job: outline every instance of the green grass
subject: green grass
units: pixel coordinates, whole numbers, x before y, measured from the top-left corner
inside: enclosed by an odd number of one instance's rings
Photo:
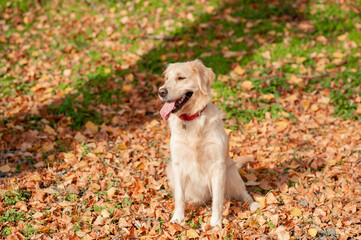
[[[7,222],[8,222],[14,223],[22,220],[25,220],[25,213],[21,211],[11,210],[6,210],[3,215],[0,215],[0,222],[6,223]]]
[[[4,235],[7,236],[11,234],[11,229],[12,231],[11,227],[5,227],[7,226],[3,227],[2,231],[0,232]]]
[[[24,95],[28,95],[32,96],[33,94],[34,93],[30,91],[30,89],[34,84],[34,82],[24,83],[26,82],[20,82],[22,81],[11,76],[6,76],[5,73],[0,73],[0,83],[1,89],[0,94],[0,98],[9,97],[13,97],[17,95],[18,94]]]
[[[28,201],[30,198],[32,194],[31,191],[25,190],[17,190],[15,191],[7,191],[2,197],[2,199],[6,205],[15,205],[17,202],[22,201]]]
[[[81,128],[86,122],[91,121],[96,124],[100,124],[104,122],[104,117],[95,106],[100,104],[111,105],[115,105],[119,107],[125,97],[127,97],[121,88],[122,81],[113,81],[118,76],[122,76],[130,71],[125,71],[117,73],[105,72],[106,68],[104,67],[99,67],[96,72],[90,74],[85,78],[79,79],[71,85],[66,86],[62,85],[61,88],[65,89],[69,87],[77,88],[77,92],[66,96],[61,102],[50,105],[48,109],[50,113],[57,115],[63,115],[71,117],[71,126],[75,129]]]
[[[27,238],[25,239],[29,239],[34,235],[40,231],[36,229],[35,230],[34,226],[28,223],[27,223],[24,230],[22,231],[23,235]]]

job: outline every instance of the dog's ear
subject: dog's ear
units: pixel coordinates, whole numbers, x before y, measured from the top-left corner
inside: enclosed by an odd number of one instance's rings
[[[169,71],[170,66],[174,64],[167,64],[165,71],[163,72],[161,76],[164,78],[168,76],[167,75]]]
[[[193,64],[193,70],[195,73],[197,78],[197,82],[199,86],[200,91],[205,95],[210,93],[211,87],[212,84],[215,78],[215,75],[212,69],[210,68],[205,67],[203,63],[199,60],[197,59],[192,62]]]

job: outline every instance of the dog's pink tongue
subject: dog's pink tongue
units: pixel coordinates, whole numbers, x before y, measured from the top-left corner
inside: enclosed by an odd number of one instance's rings
[[[168,120],[170,114],[174,107],[175,103],[176,102],[166,102],[160,111],[160,113],[163,119],[167,121],[167,118]]]

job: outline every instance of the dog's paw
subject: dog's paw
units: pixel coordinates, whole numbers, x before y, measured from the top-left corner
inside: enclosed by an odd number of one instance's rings
[[[250,205],[250,209],[252,212],[256,211],[256,210],[261,208],[261,205],[257,202],[252,202]]]
[[[221,218],[212,216],[210,220],[210,224],[212,228],[218,226],[221,228],[222,227]]]
[[[174,214],[174,215],[170,221],[171,223],[175,223],[180,224],[184,219],[184,215],[180,215]]]

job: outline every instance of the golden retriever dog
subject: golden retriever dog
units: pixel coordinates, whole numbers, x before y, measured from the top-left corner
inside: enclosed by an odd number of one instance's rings
[[[158,92],[159,96],[165,103],[161,110],[161,115],[164,120],[168,121],[171,131],[170,147],[171,155],[171,160],[167,168],[167,173],[170,184],[174,188],[175,208],[171,222],[180,222],[184,220],[185,202],[198,203],[204,203],[212,199],[212,215],[210,221],[212,227],[222,225],[222,214],[224,199],[234,198],[249,202],[251,211],[256,211],[260,206],[247,192],[243,181],[239,174],[235,163],[228,154],[228,137],[223,126],[222,114],[211,101],[211,85],[214,81],[215,75],[211,69],[204,66],[200,59],[188,62],[169,64],[163,75],[165,79],[164,85],[160,87]]]

